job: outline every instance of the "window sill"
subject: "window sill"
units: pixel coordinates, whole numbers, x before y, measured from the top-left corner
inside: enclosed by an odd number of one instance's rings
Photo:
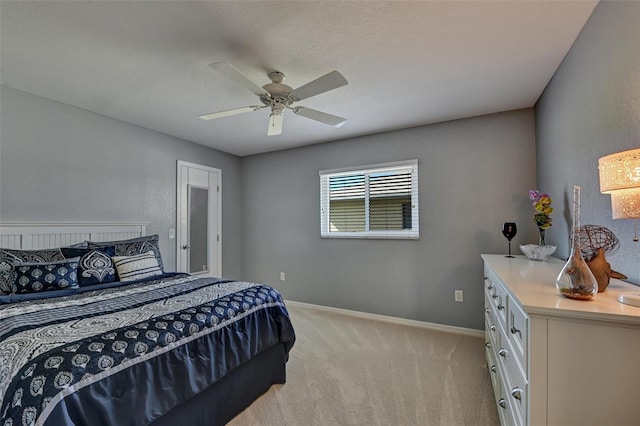
[[[321,234],[321,238],[332,239],[387,239],[410,240],[418,240],[420,235],[412,234],[374,234],[352,233],[332,233],[330,234]]]

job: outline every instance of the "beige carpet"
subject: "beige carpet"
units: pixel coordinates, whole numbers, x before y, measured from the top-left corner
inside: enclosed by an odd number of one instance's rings
[[[484,356],[484,343],[482,338],[372,320],[329,312],[307,307],[288,306],[297,337],[287,365],[287,384],[274,386],[231,422],[229,426],[363,425],[426,425],[459,426],[468,425],[499,425],[490,379]]]

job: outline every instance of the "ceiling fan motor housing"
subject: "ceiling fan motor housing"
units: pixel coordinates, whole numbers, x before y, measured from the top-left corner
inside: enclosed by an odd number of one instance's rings
[[[293,100],[290,95],[294,88],[282,83],[285,77],[283,73],[275,71],[268,75],[272,81],[272,82],[261,87],[267,91],[269,95],[264,95],[260,97],[261,101],[266,105],[282,110],[284,107],[292,104]]]

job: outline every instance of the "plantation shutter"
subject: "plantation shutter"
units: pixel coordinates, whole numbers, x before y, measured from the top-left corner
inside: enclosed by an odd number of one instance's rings
[[[333,176],[329,178],[329,212],[331,229],[334,231],[345,232],[364,232],[366,223],[365,218],[365,174],[358,174],[356,175],[343,175]]]
[[[326,237],[379,238],[418,238],[418,198],[417,159],[407,162],[370,166],[363,168],[320,172],[321,188],[321,236]]]

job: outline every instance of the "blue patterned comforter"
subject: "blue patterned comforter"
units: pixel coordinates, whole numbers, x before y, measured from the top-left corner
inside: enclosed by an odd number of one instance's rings
[[[296,339],[281,295],[270,286],[259,284],[177,275],[173,277],[141,282],[60,297],[0,305],[0,425],[65,424],[117,424],[148,423],[210,386],[229,372],[275,344],[283,344],[287,353]]]

